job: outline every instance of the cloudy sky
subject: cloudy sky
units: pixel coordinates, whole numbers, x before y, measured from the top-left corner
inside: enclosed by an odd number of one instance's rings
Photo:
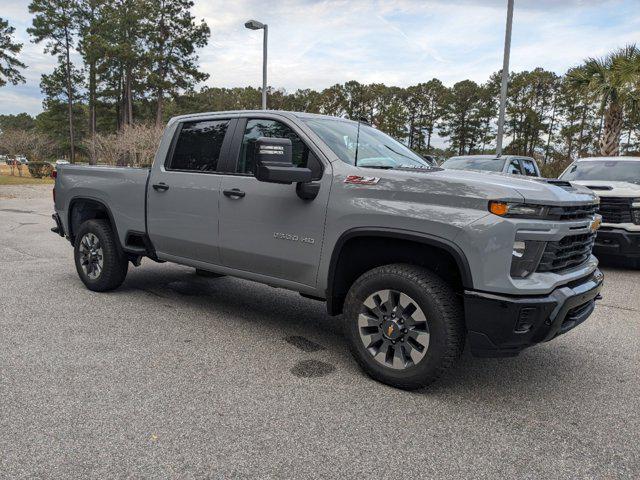
[[[506,0],[298,0],[195,0],[194,15],[206,19],[212,30],[211,43],[200,52],[202,68],[211,75],[208,85],[225,87],[261,84],[261,32],[248,31],[242,26],[246,19],[253,18],[269,24],[269,84],[289,90],[300,88],[322,88],[352,79],[362,82],[381,82],[391,85],[406,86],[438,77],[448,85],[467,78],[482,82],[501,67],[506,8]],[[561,73],[587,56],[600,55],[627,43],[640,42],[640,0],[515,0],[511,70],[531,69],[538,66]],[[26,112],[37,115],[41,110],[40,75],[52,71],[56,60],[43,53],[43,46],[32,44],[26,32],[31,20],[27,0],[0,0],[0,15],[16,27],[16,35],[24,45],[21,59],[28,65],[25,85],[0,87],[0,114]]]

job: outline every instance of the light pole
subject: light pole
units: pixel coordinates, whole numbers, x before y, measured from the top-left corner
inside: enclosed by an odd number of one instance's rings
[[[262,23],[255,20],[250,20],[245,23],[245,27],[252,30],[263,30],[263,72],[262,95],[262,109],[266,111],[267,105],[267,47],[268,29],[268,25]]]
[[[513,16],[514,0],[508,0],[507,17],[504,50],[500,98],[500,102],[498,124],[498,128],[496,142],[496,155],[501,157],[503,140],[507,90],[509,71],[509,62],[511,41],[512,23]]]

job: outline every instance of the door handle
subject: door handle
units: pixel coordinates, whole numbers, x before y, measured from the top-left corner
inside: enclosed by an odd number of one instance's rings
[[[157,184],[153,184],[153,189],[157,191],[165,191],[169,189],[169,186],[166,184],[162,182],[161,182]]]
[[[223,194],[228,197],[242,198],[245,196],[245,192],[242,191],[236,188],[229,190],[225,190],[224,189]]]

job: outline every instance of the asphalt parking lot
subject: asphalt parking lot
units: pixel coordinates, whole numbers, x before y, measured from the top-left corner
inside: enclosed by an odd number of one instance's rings
[[[5,478],[143,477],[148,478],[257,477],[466,478],[640,478],[640,271],[607,268],[604,295],[593,316],[581,327],[552,342],[531,349],[514,359],[476,359],[466,354],[455,370],[429,390],[409,393],[378,384],[361,373],[346,349],[339,318],[328,317],[322,304],[289,292],[231,278],[202,279],[189,268],[145,260],[140,268],[131,268],[125,284],[115,292],[100,295],[86,290],[76,275],[69,242],[50,233],[52,205],[50,187],[0,187],[0,477]]]

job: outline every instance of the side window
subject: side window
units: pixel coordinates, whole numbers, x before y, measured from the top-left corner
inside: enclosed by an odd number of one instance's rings
[[[310,151],[296,133],[288,126],[278,121],[263,119],[250,119],[247,123],[241,146],[240,156],[237,167],[237,173],[253,174],[254,170],[254,150],[253,145],[256,139],[260,137],[266,137],[289,138],[292,143],[292,155],[294,165],[300,167],[306,167],[310,156]],[[311,155],[320,167],[319,161],[311,154]],[[314,168],[309,164],[309,168]]]
[[[522,167],[526,176],[537,176],[537,172],[534,164],[533,161],[526,159],[521,159],[521,161]]]
[[[509,164],[507,169],[507,173],[511,174],[515,174],[522,175],[522,171],[521,171],[519,163],[517,159],[513,159],[515,160],[511,160]]]
[[[224,138],[229,124],[229,120],[206,120],[204,121],[186,122],[182,126],[174,151],[173,155],[167,168],[171,170],[175,170],[209,172],[217,170]]]

